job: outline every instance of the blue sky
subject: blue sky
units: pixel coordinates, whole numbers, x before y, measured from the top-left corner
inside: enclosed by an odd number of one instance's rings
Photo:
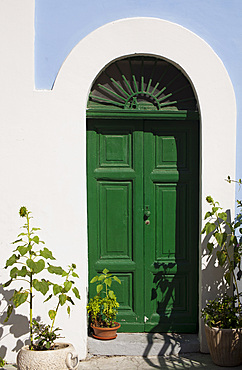
[[[205,40],[214,50],[222,60],[231,78],[236,94],[238,109],[237,177],[242,177],[242,166],[238,165],[242,162],[242,150],[239,145],[242,140],[242,110],[240,102],[242,102],[242,0],[121,0],[47,0],[36,0],[35,17],[35,84],[37,89],[51,89],[61,65],[72,49],[82,38],[97,28],[109,22],[123,18],[143,16],[160,18],[177,23],[189,29]]]

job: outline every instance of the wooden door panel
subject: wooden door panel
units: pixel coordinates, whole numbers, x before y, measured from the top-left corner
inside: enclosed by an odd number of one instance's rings
[[[197,332],[197,277],[198,207],[198,139],[197,122],[159,122],[145,121],[144,151],[145,183],[144,191],[145,197],[145,204],[149,204],[150,212],[150,225],[145,227],[145,293],[145,314],[148,319],[145,324],[145,331],[164,332],[170,331],[185,332]]]
[[[100,181],[97,183],[98,189],[97,190],[99,194],[99,203],[100,217],[98,218],[99,242],[100,252],[99,250],[100,259],[118,259],[122,258],[132,259],[132,182],[113,181],[109,182]]]
[[[88,152],[91,151],[88,157],[88,217],[89,239],[89,274],[90,278],[106,268],[119,277],[122,283],[113,287],[117,295],[117,299],[120,304],[118,319],[122,326],[122,331],[144,331],[144,324],[143,320],[144,306],[143,290],[139,286],[143,280],[143,215],[142,211],[143,201],[143,133],[140,127],[140,121],[112,120],[89,120],[87,127],[88,145]],[[90,285],[90,296],[95,295],[95,286]]]

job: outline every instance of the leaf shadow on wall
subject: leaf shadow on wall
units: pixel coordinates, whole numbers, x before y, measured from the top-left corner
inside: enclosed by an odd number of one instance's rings
[[[0,303],[0,325],[1,323],[0,332],[0,342],[4,343],[4,340],[7,336],[12,335],[16,338],[16,343],[15,347],[9,350],[17,352],[23,347],[21,346],[28,344],[29,340],[27,339],[23,341],[22,336],[29,333],[29,324],[27,316],[21,315],[22,314],[17,314],[14,308],[13,311],[8,321],[4,322],[7,316],[7,309],[8,305],[13,303],[10,300],[14,293],[14,289],[8,290],[4,289],[0,285],[0,293],[3,297]],[[7,351],[7,347],[0,343],[0,357],[5,358]],[[8,333],[4,334],[4,328],[8,326]]]

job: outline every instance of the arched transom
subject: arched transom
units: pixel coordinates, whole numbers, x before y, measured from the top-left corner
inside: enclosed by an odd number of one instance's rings
[[[124,110],[188,110],[197,111],[197,105],[191,84],[181,71],[175,66],[167,61],[158,58],[145,56],[136,56],[134,57],[128,57],[114,62],[104,69],[93,84],[89,98],[88,108]]]

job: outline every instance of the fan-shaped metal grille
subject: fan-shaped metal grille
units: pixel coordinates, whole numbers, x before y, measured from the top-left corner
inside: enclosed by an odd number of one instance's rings
[[[89,97],[88,108],[124,110],[184,110],[197,111],[197,103],[190,83],[180,70],[170,63],[161,59],[150,57],[130,57],[120,60],[114,62],[105,69],[99,76],[94,83]]]

